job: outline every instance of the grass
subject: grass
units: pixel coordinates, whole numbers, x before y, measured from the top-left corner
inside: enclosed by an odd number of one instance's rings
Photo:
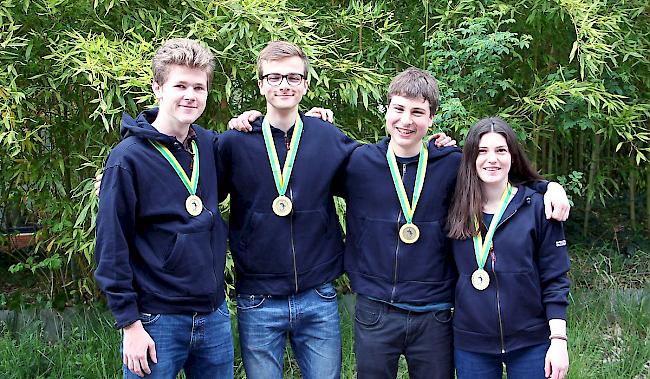
[[[570,351],[571,366],[568,379],[597,378],[650,379],[650,287],[634,291],[610,290],[575,290],[572,295],[569,315]],[[119,350],[120,334],[111,327],[112,321],[108,313],[92,309],[80,312],[66,322],[62,339],[51,340],[40,321],[29,322],[23,329],[12,323],[0,323],[0,378],[121,378]],[[341,312],[341,327],[343,342],[343,355],[342,378],[354,378],[353,329],[352,318],[343,306]],[[285,362],[285,378],[300,378],[299,369],[288,349]],[[246,377],[236,348],[235,372],[238,379]],[[408,378],[403,360],[398,378]]]

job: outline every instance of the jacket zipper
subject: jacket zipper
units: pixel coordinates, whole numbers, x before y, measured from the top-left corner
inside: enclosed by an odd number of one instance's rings
[[[499,284],[497,275],[495,270],[496,256],[492,247],[490,249],[492,271],[495,278],[497,307],[499,327],[500,334],[501,352],[503,355],[505,352],[505,348],[503,328],[502,317],[501,312],[500,299]]]
[[[496,255],[494,252],[493,244],[490,248],[491,264],[492,271],[495,278],[496,292],[497,307],[499,327],[500,334],[501,352],[503,354],[506,352],[505,347],[503,327],[501,308],[500,303],[500,299],[499,284],[498,279],[495,268],[496,259]],[[517,209],[515,209],[514,212],[509,215],[498,224],[496,228],[500,227],[503,223],[516,214]]]
[[[290,232],[291,246],[292,258],[293,262],[294,276],[295,292],[298,293],[299,288],[298,283],[298,279],[296,257],[294,239],[293,225],[294,226],[293,210],[290,215]],[[288,136],[288,132],[284,132],[284,141],[287,152],[285,159],[285,161],[288,157],[290,148],[290,142]],[[293,196],[291,187],[289,187],[289,197],[293,203]]]
[[[397,232],[398,230],[397,237],[395,255],[394,275],[394,279],[393,286],[391,293],[391,300],[390,298],[391,303],[394,302],[394,297],[396,290],[397,281],[398,267],[398,260],[400,241],[399,232],[400,228],[399,223],[400,225],[400,220],[402,215],[401,204],[400,205],[400,210],[398,214],[397,223]],[[403,163],[402,165],[403,169],[402,176],[402,180],[403,182],[407,169],[407,165]]]
[[[212,271],[215,283],[219,283],[215,269],[215,257],[213,253],[212,256]],[[210,231],[214,227],[215,221],[214,213],[209,209],[206,207],[207,212],[210,214],[211,222]],[[219,305],[213,304],[211,304],[211,311],[215,311],[218,306]],[[212,237],[213,233],[211,233],[211,239],[214,238]]]
[[[293,219],[294,212],[292,211],[290,215],[290,229],[291,249],[293,262],[294,274],[295,287],[295,291],[297,294],[299,289],[298,284],[298,279],[297,268],[295,248],[294,241],[294,233],[293,229],[294,223],[294,217]],[[289,193],[292,203],[293,201],[293,195],[291,187],[289,187]]]

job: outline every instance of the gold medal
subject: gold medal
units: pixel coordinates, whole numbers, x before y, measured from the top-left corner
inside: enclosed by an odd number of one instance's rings
[[[474,271],[471,277],[471,281],[474,288],[481,291],[486,289],[489,285],[490,279],[488,273],[483,269],[476,269],[478,270]]]
[[[191,195],[187,197],[185,204],[186,209],[188,213],[192,216],[197,216],[202,212],[203,206],[202,201],[198,196],[194,195]]]
[[[408,223],[403,225],[400,229],[399,234],[401,240],[405,243],[411,244],[417,241],[419,237],[420,233],[419,229],[416,225],[411,223]]]
[[[292,202],[288,197],[284,196],[279,196],[275,198],[272,204],[272,208],[275,214],[282,217],[286,216],[290,214],[292,210]]]

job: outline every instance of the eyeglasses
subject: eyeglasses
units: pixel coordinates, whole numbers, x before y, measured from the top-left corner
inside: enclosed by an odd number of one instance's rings
[[[262,76],[261,79],[266,79],[267,83],[272,86],[279,86],[286,77],[287,84],[291,86],[295,86],[301,84],[305,76],[302,74],[296,73],[292,73],[284,75],[276,73],[271,73]]]

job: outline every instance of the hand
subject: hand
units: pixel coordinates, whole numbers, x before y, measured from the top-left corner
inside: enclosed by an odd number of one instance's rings
[[[236,118],[232,118],[228,123],[228,128],[237,130],[241,132],[248,132],[252,130],[251,122],[255,121],[258,117],[262,116],[262,113],[256,110],[251,110],[244,112]]]
[[[97,197],[99,197],[100,193],[101,179],[102,181],[103,174],[99,173],[95,178],[94,186],[95,190],[94,192]]]
[[[562,379],[567,375],[569,364],[569,360],[567,348],[567,341],[559,339],[552,339],[551,343],[546,355],[544,368],[546,377],[552,379]]]
[[[452,147],[457,146],[456,141],[442,132],[438,132],[430,136],[428,141],[430,142],[435,139],[435,143],[436,147]]]
[[[544,196],[545,214],[547,219],[553,219],[559,221],[566,221],[568,218],[570,210],[570,204],[566,193],[561,185],[555,182],[550,182],[548,185],[547,190]]]
[[[329,109],[323,108],[315,107],[313,108],[312,108],[307,112],[304,114],[307,116],[319,118],[323,120],[328,122],[333,123],[334,118],[333,111]]]
[[[131,372],[141,377],[151,373],[147,358],[150,357],[153,363],[157,363],[155,344],[153,340],[145,330],[140,320],[139,320],[123,329],[124,334],[123,341],[123,362]]]

